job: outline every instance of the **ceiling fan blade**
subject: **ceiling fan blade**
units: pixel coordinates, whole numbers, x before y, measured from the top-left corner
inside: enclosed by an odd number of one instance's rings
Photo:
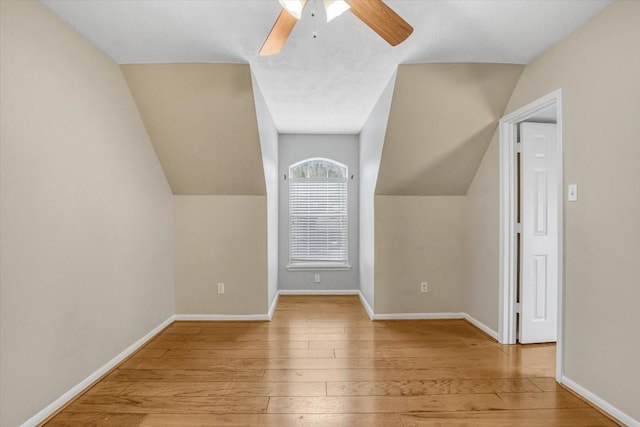
[[[283,9],[276,20],[259,53],[262,56],[267,56],[279,53],[287,42],[288,38],[296,24],[298,20],[293,16]],[[303,8],[306,6],[306,0]]]
[[[413,27],[404,20],[381,0],[345,0],[350,7],[351,12],[355,15],[392,46],[396,46],[406,40],[413,31]]]

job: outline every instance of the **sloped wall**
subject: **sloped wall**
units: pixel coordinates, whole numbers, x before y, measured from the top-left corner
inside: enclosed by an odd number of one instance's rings
[[[520,74],[524,66],[505,64],[460,64],[415,64],[399,66],[384,145],[376,191],[380,195],[405,195],[422,196],[445,195],[464,195],[479,165]]]
[[[266,191],[261,152],[259,133],[249,64],[208,64],[134,64],[121,66],[153,144],[174,194],[179,195],[207,194],[212,195],[265,195]]]

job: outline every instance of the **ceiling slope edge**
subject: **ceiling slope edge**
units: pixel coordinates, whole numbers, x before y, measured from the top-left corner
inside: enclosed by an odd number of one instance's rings
[[[251,72],[252,83],[259,135],[261,152],[267,193],[269,196],[278,197],[278,165],[279,133],[265,99],[262,91],[253,72]]]
[[[378,179],[383,147],[387,130],[389,116],[397,75],[397,68],[391,76],[380,96],[368,116],[359,134],[360,152],[360,162],[361,192],[374,195]]]
[[[383,149],[376,191],[378,195],[442,196],[465,194],[478,168],[525,65],[473,63],[442,63],[438,64],[408,64],[399,66]]]
[[[120,66],[127,82],[171,188],[175,195],[266,195],[266,188],[256,109],[250,68],[248,64],[190,63],[164,64],[129,64]]]

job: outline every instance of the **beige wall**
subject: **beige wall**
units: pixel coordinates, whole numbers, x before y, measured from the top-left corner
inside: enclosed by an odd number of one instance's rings
[[[0,326],[0,426],[15,426],[29,419],[173,314],[173,198],[119,67],[36,2],[1,2],[0,7],[0,200]]]
[[[175,247],[176,257],[175,302],[177,314],[267,314],[267,196],[175,196]],[[225,294],[217,294],[217,286],[219,282],[225,283]]]
[[[465,275],[464,268],[464,196],[375,196],[375,283],[374,310],[375,314],[396,313],[441,313],[462,311]],[[423,293],[419,291],[421,281],[429,281],[429,293]]]
[[[447,64],[403,64],[398,66],[392,103],[389,115],[376,189],[376,194],[425,196],[444,195],[464,195],[475,173],[522,70],[522,65],[504,64],[451,63]]]
[[[266,191],[256,110],[250,69],[248,64],[191,63],[187,64],[133,64],[121,66],[157,154],[174,194],[185,195],[206,194],[229,195],[265,195]]]
[[[640,421],[640,341],[638,333],[640,326],[640,184],[640,2],[615,2],[582,27],[536,59],[526,67],[507,108],[511,112],[558,88],[563,89],[564,182],[579,184],[579,201],[565,204],[565,342],[564,375],[635,419]],[[483,160],[494,174],[478,175],[469,195],[469,199],[485,194],[496,203],[498,190],[497,150],[493,149]],[[471,263],[496,265],[498,261],[495,250],[480,252],[477,247],[473,252],[478,257]],[[497,207],[486,208],[477,203],[471,205],[468,215],[495,216]],[[487,280],[473,283],[474,287],[487,286],[487,292],[495,292],[492,275],[485,275]],[[494,227],[493,232],[498,235],[497,222],[478,219]],[[482,311],[497,311],[497,298],[493,308],[483,307]],[[476,295],[484,289],[474,289]]]
[[[467,276],[465,284],[465,311],[470,315],[498,333],[499,319],[498,305],[499,295],[499,180],[498,170],[499,166],[498,131],[493,137],[475,176],[468,190],[465,200],[466,238],[465,246]]]

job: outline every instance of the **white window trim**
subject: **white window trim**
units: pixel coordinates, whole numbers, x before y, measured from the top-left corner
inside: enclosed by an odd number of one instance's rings
[[[329,261],[323,262],[301,262],[291,263],[291,249],[289,246],[289,263],[286,267],[288,271],[332,270],[351,270],[351,265],[349,261],[349,224],[348,203],[349,199],[348,192],[348,180],[349,175],[348,166],[342,163],[332,159],[320,157],[314,157],[312,158],[308,158],[292,164],[288,167],[289,176],[289,180],[291,183],[291,169],[302,164],[312,161],[324,161],[338,166],[345,169],[345,177],[347,189],[346,200],[347,212],[346,217],[347,221],[346,234],[347,243],[346,252],[346,257],[345,262],[333,262]],[[291,201],[290,196],[290,188],[289,191],[289,212],[290,212]],[[289,225],[292,218],[289,213]]]
[[[286,267],[288,271],[300,271],[323,270],[351,270],[351,264],[335,263],[297,263],[295,264],[291,264]]]

